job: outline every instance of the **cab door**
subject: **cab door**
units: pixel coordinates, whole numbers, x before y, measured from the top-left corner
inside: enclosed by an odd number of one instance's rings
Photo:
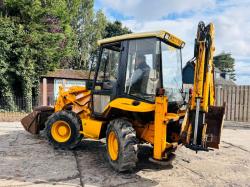
[[[121,50],[120,43],[115,43],[115,44],[103,46],[101,49],[101,51],[97,65],[96,75],[95,77],[93,90],[92,101],[92,113],[95,115],[102,115],[102,112],[103,114],[105,108],[109,103],[116,95],[117,85],[118,71],[118,67],[121,55]]]

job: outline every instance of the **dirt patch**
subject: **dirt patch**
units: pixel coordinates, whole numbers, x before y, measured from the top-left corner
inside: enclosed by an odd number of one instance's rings
[[[14,122],[19,121],[24,117],[28,114],[27,113],[17,112],[0,112],[0,122]]]

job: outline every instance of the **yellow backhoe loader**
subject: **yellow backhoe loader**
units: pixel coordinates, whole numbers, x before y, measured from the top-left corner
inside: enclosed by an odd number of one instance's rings
[[[73,149],[81,142],[82,138],[98,139],[106,138],[107,157],[111,166],[118,171],[130,170],[136,166],[137,159],[138,145],[142,143],[149,143],[153,146],[152,160],[163,163],[168,162],[178,145],[184,145],[188,148],[195,150],[207,150],[211,148],[219,148],[221,131],[223,123],[224,107],[215,107],[214,80],[213,76],[214,28],[213,23],[206,26],[200,21],[198,28],[195,46],[195,55],[194,62],[195,66],[194,85],[193,91],[188,102],[183,102],[182,67],[182,61],[181,50],[184,46],[184,41],[165,31],[130,34],[99,40],[100,52],[98,60],[93,64],[91,69],[95,69],[94,78],[88,81],[84,87],[75,86],[66,90],[60,86],[59,94],[54,107],[43,106],[36,109],[21,121],[25,129],[31,133],[37,134],[44,129],[48,140],[55,148],[66,149]]]

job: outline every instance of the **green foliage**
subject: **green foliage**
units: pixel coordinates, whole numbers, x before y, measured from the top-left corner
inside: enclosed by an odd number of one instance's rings
[[[5,0],[0,2],[0,23],[1,27],[0,32],[0,97],[5,99],[8,109],[15,110],[15,105],[14,96],[22,97],[24,98],[27,112],[31,110],[32,103],[32,99],[37,98],[39,93],[39,80],[41,75],[45,74],[49,71],[58,68],[89,69],[89,60],[94,59],[97,55],[97,40],[108,37],[129,33],[132,32],[127,28],[122,26],[121,22],[117,21],[113,22],[108,22],[102,11],[94,12],[94,0]]]
[[[14,82],[13,81],[13,77],[11,76],[11,72],[13,69],[10,63],[8,63],[10,58],[11,51],[12,45],[11,43],[15,40],[15,31],[14,24],[11,23],[8,19],[4,20],[0,19],[0,23],[1,27],[0,32],[0,95],[6,103],[7,108],[11,110],[15,109],[14,99],[13,101],[14,95],[13,90],[10,83]]]
[[[132,33],[133,32],[126,27],[123,27],[121,22],[119,21],[115,21],[113,22],[108,22],[107,27],[106,25],[104,36],[102,37],[106,38],[115,36],[119,36],[120,35]]]
[[[236,81],[235,74],[235,68],[234,70],[235,63],[235,59],[233,58],[232,57],[230,53],[228,53],[222,52],[222,53],[216,56],[214,56],[214,61],[215,67],[219,68],[222,72],[224,72],[228,74],[230,79],[234,81]]]
[[[75,35],[70,26],[70,17],[65,13],[67,9],[67,5],[65,1],[44,1],[36,0],[32,1],[20,0],[6,0],[4,6],[0,19],[1,28],[0,35],[0,52],[1,70],[0,77],[1,81],[0,85],[1,91],[1,96],[5,98],[6,102],[14,108],[13,102],[8,99],[13,96],[17,86],[20,87],[22,97],[24,97],[27,111],[31,111],[32,101],[32,88],[37,90],[39,77],[48,71],[60,66],[61,60],[71,60],[75,54],[74,45]]]
[[[102,38],[105,30],[106,24],[106,18],[102,11],[98,11],[95,13],[93,8],[94,4],[94,0],[76,0],[74,1],[69,1],[68,7],[72,15],[74,15],[71,20],[71,24],[74,29],[76,33],[76,37],[77,48],[76,46],[77,55],[74,60],[69,66],[70,68],[77,69],[89,69],[89,60],[96,55],[97,45],[97,40]]]
[[[98,47],[97,42],[98,40],[103,38],[104,33],[105,35],[106,24],[107,26],[107,21],[105,16],[102,11],[97,11],[96,15],[96,19],[95,19],[93,24],[94,28],[99,28],[94,31],[94,34],[92,38],[92,45],[90,49],[90,59],[92,62],[94,58],[97,58],[98,52]]]

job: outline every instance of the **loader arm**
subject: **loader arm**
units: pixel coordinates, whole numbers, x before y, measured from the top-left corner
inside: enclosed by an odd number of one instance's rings
[[[86,106],[90,100],[90,91],[85,88],[87,87],[77,86],[73,86],[68,89],[69,90],[64,90],[64,88],[63,87],[59,87],[59,92],[54,108],[55,108],[55,112],[62,111],[60,110],[66,109],[66,107],[70,105],[72,108],[71,110],[75,112],[75,113],[79,113],[86,109],[89,106]]]

